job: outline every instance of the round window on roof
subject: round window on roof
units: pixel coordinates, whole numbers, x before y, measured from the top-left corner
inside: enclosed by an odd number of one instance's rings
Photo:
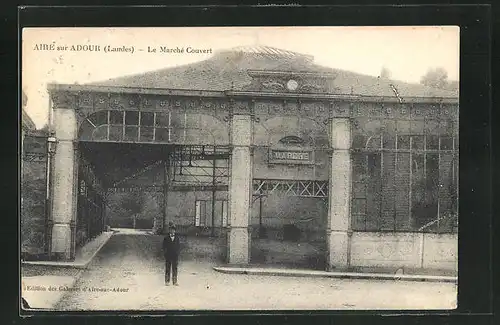
[[[298,82],[295,80],[292,79],[287,82],[287,89],[291,91],[295,91],[298,87]]]

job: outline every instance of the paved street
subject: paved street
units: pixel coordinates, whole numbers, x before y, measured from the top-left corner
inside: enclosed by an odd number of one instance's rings
[[[159,310],[204,309],[231,310],[254,309],[258,310],[289,309],[441,309],[455,308],[456,288],[452,283],[357,280],[324,278],[284,277],[222,274],[213,270],[211,263],[182,259],[179,268],[179,287],[163,286],[163,264],[161,252],[161,237],[144,234],[119,233],[114,235],[98,254],[90,269],[85,271],[70,293],[68,291],[56,308],[64,310]]]

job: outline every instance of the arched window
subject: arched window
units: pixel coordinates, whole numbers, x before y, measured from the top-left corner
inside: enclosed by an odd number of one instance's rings
[[[79,134],[79,139],[86,141],[96,141],[154,143],[213,144],[229,144],[229,137],[227,129],[222,122],[209,115],[197,114],[188,114],[181,112],[176,112],[162,111],[158,112],[130,110],[131,111],[110,110],[96,112],[85,119],[80,127]]]
[[[279,140],[279,143],[285,145],[301,145],[305,142],[304,141],[302,138],[295,136],[287,136]]]

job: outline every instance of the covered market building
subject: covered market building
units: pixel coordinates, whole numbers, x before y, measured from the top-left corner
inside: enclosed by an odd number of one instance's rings
[[[103,231],[106,225],[106,203],[109,197],[125,191],[147,193],[158,198],[158,227],[171,222],[177,225],[180,233],[191,238],[212,238],[200,244],[229,264],[277,264],[331,270],[371,267],[457,270],[458,180],[458,93],[325,67],[315,64],[312,56],[269,47],[241,47],[219,51],[205,61],[84,85],[50,84],[49,89],[56,143],[51,156],[48,191],[50,200],[44,222],[44,258],[68,260],[73,258],[76,246]]]

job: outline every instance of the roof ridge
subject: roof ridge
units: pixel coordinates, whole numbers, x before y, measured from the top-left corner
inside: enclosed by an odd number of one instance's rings
[[[314,61],[314,56],[283,49],[269,46],[265,45],[245,45],[231,48],[222,49],[216,52],[216,54],[221,53],[245,53],[249,54],[276,57],[300,58],[305,59],[309,61]]]

